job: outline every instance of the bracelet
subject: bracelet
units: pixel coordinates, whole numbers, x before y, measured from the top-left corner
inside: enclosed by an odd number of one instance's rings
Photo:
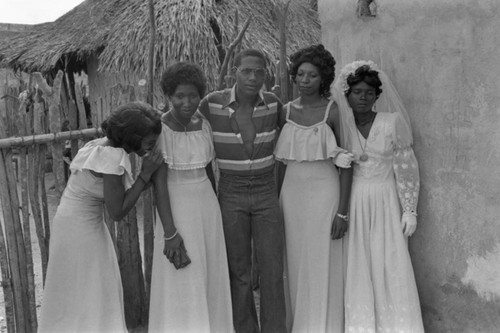
[[[346,215],[343,215],[339,213],[335,214],[340,218],[347,222],[348,220],[349,222],[349,217],[346,213]]]
[[[146,181],[146,180],[141,173],[138,175],[138,179],[140,179],[146,184],[150,181]]]
[[[177,236],[178,232],[177,229],[174,234],[172,236],[168,237],[164,237],[164,240],[168,241],[171,240]]]

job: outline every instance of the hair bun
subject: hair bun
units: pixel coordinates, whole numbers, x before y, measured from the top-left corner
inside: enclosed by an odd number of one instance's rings
[[[107,129],[109,126],[108,127],[108,123],[107,119],[105,120],[101,123],[101,129],[104,130],[102,131],[106,133]]]

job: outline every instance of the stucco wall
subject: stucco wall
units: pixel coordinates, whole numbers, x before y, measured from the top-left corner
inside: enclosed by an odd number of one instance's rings
[[[500,332],[500,74],[500,0],[375,0],[378,15],[374,18],[358,18],[356,14],[356,0],[319,0],[319,10],[322,27],[322,42],[336,56],[338,71],[345,64],[357,59],[374,60],[392,78],[409,111],[415,135],[415,151],[420,162],[422,185],[419,207],[419,224],[417,232],[410,240],[410,248],[421,300],[426,332]]]

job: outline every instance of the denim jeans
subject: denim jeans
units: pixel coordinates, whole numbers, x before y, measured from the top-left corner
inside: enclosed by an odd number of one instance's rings
[[[221,174],[218,188],[229,266],[234,326],[237,333],[244,332],[259,332],[259,328],[253,296],[251,260],[252,256],[252,242],[259,267],[260,279],[260,325],[262,333],[286,332],[285,323],[285,308],[283,278],[283,225],[280,216],[278,197],[274,173],[270,172],[264,175],[254,176],[237,176],[225,174]]]

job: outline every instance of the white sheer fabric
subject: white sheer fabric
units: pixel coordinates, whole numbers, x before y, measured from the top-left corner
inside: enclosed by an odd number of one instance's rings
[[[359,61],[348,65],[343,69],[332,90],[333,97],[337,102],[340,112],[342,144],[355,155],[350,212],[350,224],[347,236],[348,247],[345,300],[345,331],[350,333],[359,332],[392,332],[424,333],[418,294],[406,240],[403,234],[400,203],[405,214],[415,214],[418,201],[419,181],[418,166],[411,146],[413,141],[409,119],[397,93],[385,74],[377,68],[373,62]],[[379,73],[383,91],[375,106],[377,114],[367,138],[360,135],[355,123],[353,113],[344,94],[347,88],[346,77],[361,65],[368,65]],[[358,158],[364,152],[368,155],[368,160],[362,161]]]

